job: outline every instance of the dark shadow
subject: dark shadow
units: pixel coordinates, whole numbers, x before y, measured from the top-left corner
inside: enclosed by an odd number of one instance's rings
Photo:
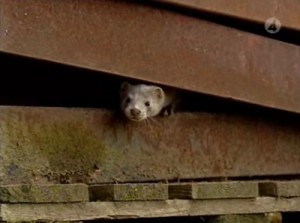
[[[168,223],[203,223],[207,221],[207,218],[205,217],[166,217],[162,218],[144,218],[132,219],[114,220],[110,220],[86,221],[84,222],[88,222],[111,223],[161,223],[159,222]]]

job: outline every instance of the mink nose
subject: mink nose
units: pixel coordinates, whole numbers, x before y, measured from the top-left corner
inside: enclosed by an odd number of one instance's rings
[[[131,115],[136,116],[140,114],[142,112],[138,109],[134,108],[130,110]]]

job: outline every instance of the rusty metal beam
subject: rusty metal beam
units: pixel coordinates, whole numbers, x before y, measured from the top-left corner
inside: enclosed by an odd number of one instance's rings
[[[122,182],[134,181],[138,182],[147,181],[196,179],[218,177],[237,177],[283,175],[299,174],[300,166],[300,119],[269,117],[254,118],[220,114],[197,113],[193,114],[178,114],[168,117],[158,117],[153,122],[145,123],[127,122],[122,118],[105,110],[87,109],[45,108],[13,107],[0,107],[0,158],[1,162],[0,171],[0,184],[37,183],[74,183],[78,182],[89,183]]]
[[[213,13],[234,17],[240,19],[251,21],[259,23],[264,24],[267,19],[271,17],[274,17],[280,20],[282,27],[286,28],[293,29],[300,31],[300,2],[297,0],[266,0],[262,1],[244,0],[243,1],[237,0],[213,0],[215,1],[207,0],[158,0],[158,2],[166,3],[182,7]]]
[[[110,73],[116,75],[164,84],[180,88],[261,105],[300,113],[300,46],[293,45],[232,29],[166,10],[162,10],[146,5],[142,5],[134,1],[104,1],[82,0],[75,1],[63,0],[44,1],[40,0],[0,0],[0,6],[1,14],[0,51],[7,52],[53,61]]]

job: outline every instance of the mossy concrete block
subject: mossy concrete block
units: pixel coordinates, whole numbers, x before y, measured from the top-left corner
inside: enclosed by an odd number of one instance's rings
[[[212,218],[207,222],[210,223],[281,223],[282,221],[281,214],[279,213],[270,217],[270,215],[268,214],[244,214],[228,215],[224,215]]]
[[[240,182],[209,182],[199,183],[183,184],[179,184],[169,185],[169,195],[170,199],[211,199],[234,198],[250,198],[258,196],[258,183],[254,182]]]
[[[296,181],[289,181],[267,182],[263,182],[259,184],[259,192],[261,196],[265,196],[284,197],[300,197],[300,181],[298,180],[294,180]]]
[[[0,202],[3,203],[54,203],[77,202],[85,202],[89,200],[88,190],[88,186],[83,184],[74,184],[66,185],[68,184],[56,185],[31,185],[25,184],[27,185],[10,185],[0,186]]]
[[[167,184],[157,183],[159,184],[127,184],[105,185],[89,186],[90,196],[90,200],[93,201],[102,200],[125,201],[133,201],[142,200],[146,201],[155,200],[168,200],[168,188]]]
[[[102,109],[72,108],[18,107],[0,106],[0,185],[17,184],[35,184],[80,183],[93,184],[137,182],[147,182],[180,179],[199,179],[204,177],[237,176],[281,174],[298,174],[300,167],[300,123],[292,123],[295,128],[291,128],[286,124],[284,128],[276,122],[224,114],[198,113],[179,113],[169,117],[156,117],[150,122],[132,122],[114,112]],[[264,134],[260,133],[264,128]],[[259,152],[263,150],[263,155]]]

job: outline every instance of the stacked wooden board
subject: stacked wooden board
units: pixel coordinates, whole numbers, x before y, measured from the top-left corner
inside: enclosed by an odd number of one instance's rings
[[[105,219],[138,218],[172,217],[177,216],[199,216],[232,215],[243,214],[243,218],[248,214],[255,214],[259,216],[264,213],[268,213],[300,211],[300,181],[228,181],[226,182],[173,183],[168,184],[164,183],[133,184],[112,184],[88,186],[84,184],[36,185],[8,185],[0,187],[0,192],[1,210],[0,215],[2,221],[14,222],[19,221],[76,221]]]

